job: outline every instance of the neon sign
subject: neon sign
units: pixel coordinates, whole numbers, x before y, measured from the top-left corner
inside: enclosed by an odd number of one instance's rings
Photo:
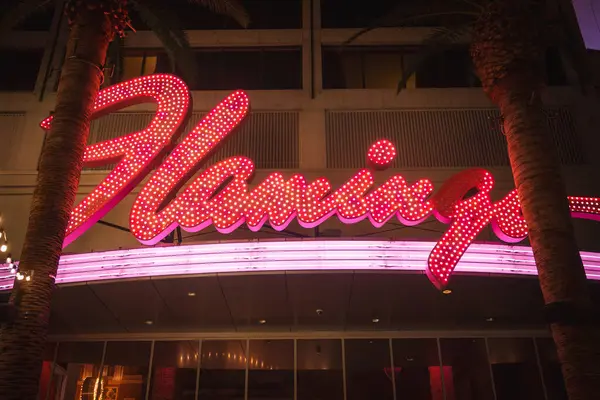
[[[229,158],[207,167],[186,186],[182,187],[207,157],[244,119],[249,109],[249,99],[243,91],[236,91],[219,103],[175,148],[171,148],[189,114],[190,92],[179,78],[169,75],[159,74],[138,78],[101,90],[95,104],[94,117],[134,104],[152,101],[158,105],[153,119],[145,129],[118,138],[87,146],[84,158],[86,164],[99,164],[120,161],[108,175],[73,211],[66,234],[65,247],[101,218],[149,174],[161,156],[168,153],[167,157],[145,183],[135,201],[130,214],[130,230],[142,244],[151,245],[157,243],[178,226],[189,232],[196,232],[212,225],[221,233],[230,233],[243,224],[253,231],[258,231],[267,221],[276,230],[284,230],[294,218],[305,228],[315,227],[334,215],[342,222],[350,224],[368,219],[377,229],[393,218],[406,225],[417,225],[432,215],[450,227],[430,252],[426,274],[438,288],[444,287],[464,253],[484,227],[491,224],[493,231],[503,241],[513,243],[523,240],[527,235],[527,225],[521,213],[516,189],[494,204],[489,196],[495,181],[490,173],[481,169],[466,170],[453,176],[434,194],[432,182],[423,179],[409,185],[401,175],[393,176],[375,189],[373,173],[367,169],[360,170],[335,191],[325,177],[309,183],[302,175],[296,174],[286,180],[280,172],[271,174],[251,190],[248,183],[255,169],[252,160],[242,156]],[[372,168],[378,170],[387,168],[396,156],[395,146],[387,140],[379,140],[368,149],[367,156]],[[568,197],[573,217],[600,220],[600,198]],[[49,129],[52,116],[41,122],[43,129]],[[477,194],[465,198],[475,188]]]

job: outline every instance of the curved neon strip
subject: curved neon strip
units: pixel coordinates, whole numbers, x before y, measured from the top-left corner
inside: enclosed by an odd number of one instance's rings
[[[294,240],[290,241],[255,241],[210,243],[194,245],[146,248],[68,255],[61,257],[56,284],[67,284],[138,278],[195,275],[206,275],[220,273],[248,273],[290,271],[346,271],[353,270],[378,271],[408,271],[425,272],[429,255],[436,243],[415,241]],[[496,275],[537,275],[531,247],[494,244],[473,244],[466,252],[456,268],[457,273],[472,273]],[[581,252],[588,279],[600,280],[600,253]],[[0,290],[10,290],[15,276],[4,272],[0,277]]]

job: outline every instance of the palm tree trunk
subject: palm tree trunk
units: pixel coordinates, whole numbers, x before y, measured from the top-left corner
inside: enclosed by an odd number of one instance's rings
[[[550,136],[538,91],[531,91],[529,83],[507,78],[496,89],[494,98],[502,114],[510,161],[524,216],[528,224],[530,240],[537,266],[541,288],[553,337],[556,345],[566,387],[570,400],[590,400],[600,398],[600,339],[597,328],[590,326],[586,320],[593,312],[583,265],[575,239],[565,190],[560,172],[558,158]]]
[[[34,272],[31,282],[20,281],[12,291],[11,300],[18,308],[17,316],[13,323],[5,325],[0,332],[0,400],[32,400],[36,398],[43,351],[48,329],[51,297],[65,233],[78,187],[93,106],[101,81],[108,44],[112,37],[112,26],[108,15],[98,8],[90,9],[84,6],[78,12],[72,27],[67,47],[66,58],[61,74],[53,123],[42,154],[20,266],[21,270]]]

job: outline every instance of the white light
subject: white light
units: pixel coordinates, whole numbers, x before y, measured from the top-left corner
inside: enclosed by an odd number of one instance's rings
[[[380,321],[380,319],[378,318],[373,318],[372,321],[374,323],[379,323]]]
[[[25,277],[26,282],[27,281],[31,281],[31,275],[30,277],[29,275]]]
[[[196,295],[196,293],[194,292],[188,292],[187,296],[188,295],[190,297],[195,297]]]
[[[145,323],[147,325],[152,325],[153,323],[153,321],[151,320],[146,320]]]
[[[17,278],[18,280],[22,280],[24,279],[24,275],[23,275],[19,273],[17,273]]]
[[[263,319],[259,320],[259,323],[262,324],[266,324],[267,320],[266,322],[266,319]]]
[[[6,260],[6,263],[10,264],[12,263],[12,259],[9,255]]]
[[[16,273],[16,268],[13,266],[15,265],[13,265],[10,270],[10,271],[12,274]]]
[[[7,244],[2,244],[0,247],[0,251],[2,252],[6,252],[8,248]]]

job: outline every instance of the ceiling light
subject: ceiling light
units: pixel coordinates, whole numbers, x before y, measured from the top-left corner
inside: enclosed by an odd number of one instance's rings
[[[452,290],[448,289],[446,289],[441,292],[445,295],[448,295],[452,293]]]
[[[153,324],[153,320],[146,320],[145,323],[147,325],[151,325]]]
[[[493,317],[490,317],[486,318],[486,321],[489,322],[493,322],[494,320],[494,318]]]
[[[261,319],[260,321],[259,319],[259,324],[266,324],[267,320],[266,322],[266,319]]]
[[[315,310],[317,311],[316,312],[318,315],[322,315],[324,311],[322,311],[324,310],[319,308]]]
[[[415,361],[414,360],[414,358],[412,357],[406,357],[406,361],[411,362]]]
[[[379,323],[380,321],[380,319],[378,318],[373,318],[372,321],[374,323]]]
[[[190,297],[195,297],[196,295],[196,293],[194,292],[189,292],[186,294]]]

